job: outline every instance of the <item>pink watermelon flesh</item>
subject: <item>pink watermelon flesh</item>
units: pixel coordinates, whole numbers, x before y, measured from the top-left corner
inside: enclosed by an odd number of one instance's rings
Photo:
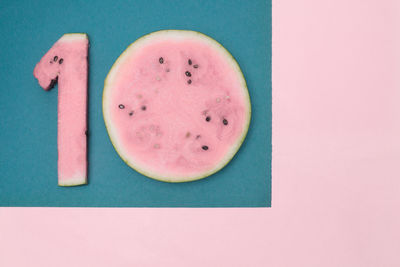
[[[245,81],[238,65],[231,55],[216,41],[200,33],[189,31],[168,30],[152,33],[138,40],[123,53],[114,65],[106,79],[103,97],[103,109],[105,121],[110,137],[117,151],[126,163],[143,174],[155,179],[171,182],[183,182],[203,178],[214,173],[226,165],[238,150],[247,132],[250,119],[250,101]]]
[[[36,66],[34,70],[34,75],[38,80],[40,86],[47,90],[51,89],[57,81],[58,83],[58,184],[61,186],[71,186],[83,184],[87,183],[87,92],[88,64],[87,62],[89,42],[86,34],[64,34],[42,58]]]

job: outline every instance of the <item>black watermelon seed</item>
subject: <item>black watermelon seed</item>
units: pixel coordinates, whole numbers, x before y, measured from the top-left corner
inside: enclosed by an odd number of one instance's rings
[[[203,151],[204,150],[208,150],[208,146],[202,146]]]
[[[189,84],[193,83],[192,82],[190,79],[186,82]]]
[[[52,79],[49,86],[48,86],[46,90],[50,89],[54,87],[58,80],[58,77],[55,78],[57,79]]]
[[[192,66],[195,68],[197,68],[200,67],[196,64]]]
[[[192,63],[191,59],[188,59],[188,64],[191,65],[192,65]]]
[[[146,106],[142,106],[141,108],[144,112],[146,110]]]
[[[210,116],[207,116],[205,120],[208,122],[212,119],[211,118]]]
[[[58,58],[58,56],[55,56],[53,59],[54,62],[57,62]]]
[[[159,63],[162,64],[164,63],[164,61],[163,57],[160,57],[159,59]]]
[[[228,121],[224,118],[223,120],[223,124],[226,125],[228,125]]]
[[[191,73],[188,71],[186,71],[185,74],[187,77],[191,77]]]
[[[134,113],[132,110],[129,114],[129,116],[132,116]]]
[[[198,135],[197,134],[196,139],[198,139],[202,136]]]
[[[118,106],[120,109],[124,109],[126,107],[122,104],[118,104],[120,105]],[[61,59],[60,58],[60,60],[61,60]]]
[[[60,58],[59,63],[60,64],[64,63],[63,62],[63,58]]]

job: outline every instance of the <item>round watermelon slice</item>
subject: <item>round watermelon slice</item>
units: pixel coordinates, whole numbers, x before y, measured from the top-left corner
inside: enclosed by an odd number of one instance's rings
[[[239,66],[230,53],[218,42],[202,33],[184,30],[164,30],[149,34],[137,40],[124,51],[112,67],[105,81],[103,96],[103,114],[108,133],[117,152],[126,163],[137,171],[151,178],[168,182],[185,182],[204,178],[220,170],[232,159],[244,140],[250,123],[251,111],[250,99],[245,80]]]

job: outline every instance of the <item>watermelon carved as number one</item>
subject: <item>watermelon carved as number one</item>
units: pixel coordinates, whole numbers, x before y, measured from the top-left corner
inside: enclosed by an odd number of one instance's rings
[[[130,166],[148,177],[167,182],[182,182],[196,180],[209,176],[224,167],[233,157],[243,142],[249,126],[251,113],[250,100],[245,80],[237,63],[225,48],[213,39],[199,32],[178,30],[166,30],[149,34],[139,39],[127,48],[117,60],[111,69],[105,81],[103,96],[103,113],[106,126],[113,145],[123,160]]]
[[[87,35],[82,33],[73,33],[63,35],[41,59],[34,69],[34,75],[38,80],[40,86],[47,90],[51,89],[57,81],[58,83],[58,184],[61,186],[73,186],[87,183],[87,95],[88,73],[88,48],[89,44]]]

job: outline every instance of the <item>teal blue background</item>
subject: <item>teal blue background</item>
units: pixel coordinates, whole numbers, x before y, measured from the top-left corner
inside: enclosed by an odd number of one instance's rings
[[[271,205],[271,1],[253,0],[202,1],[198,0],[172,1],[163,0],[151,1],[10,1],[1,0],[0,5],[0,115],[0,206],[59,206],[156,207],[263,207]],[[113,63],[128,45],[143,35],[160,29],[189,29],[203,32],[223,44],[237,60],[246,78],[252,102],[252,120],[246,140],[233,160],[221,171],[205,179],[189,183],[169,184],[149,179],[136,172],[124,163],[116,153],[107,134],[102,115],[101,103],[104,79]],[[47,51],[63,34],[70,32],[87,32],[90,39],[89,130],[88,149],[89,171],[89,185],[66,188],[57,186],[57,86],[48,92],[41,89],[32,74],[34,66]]]

